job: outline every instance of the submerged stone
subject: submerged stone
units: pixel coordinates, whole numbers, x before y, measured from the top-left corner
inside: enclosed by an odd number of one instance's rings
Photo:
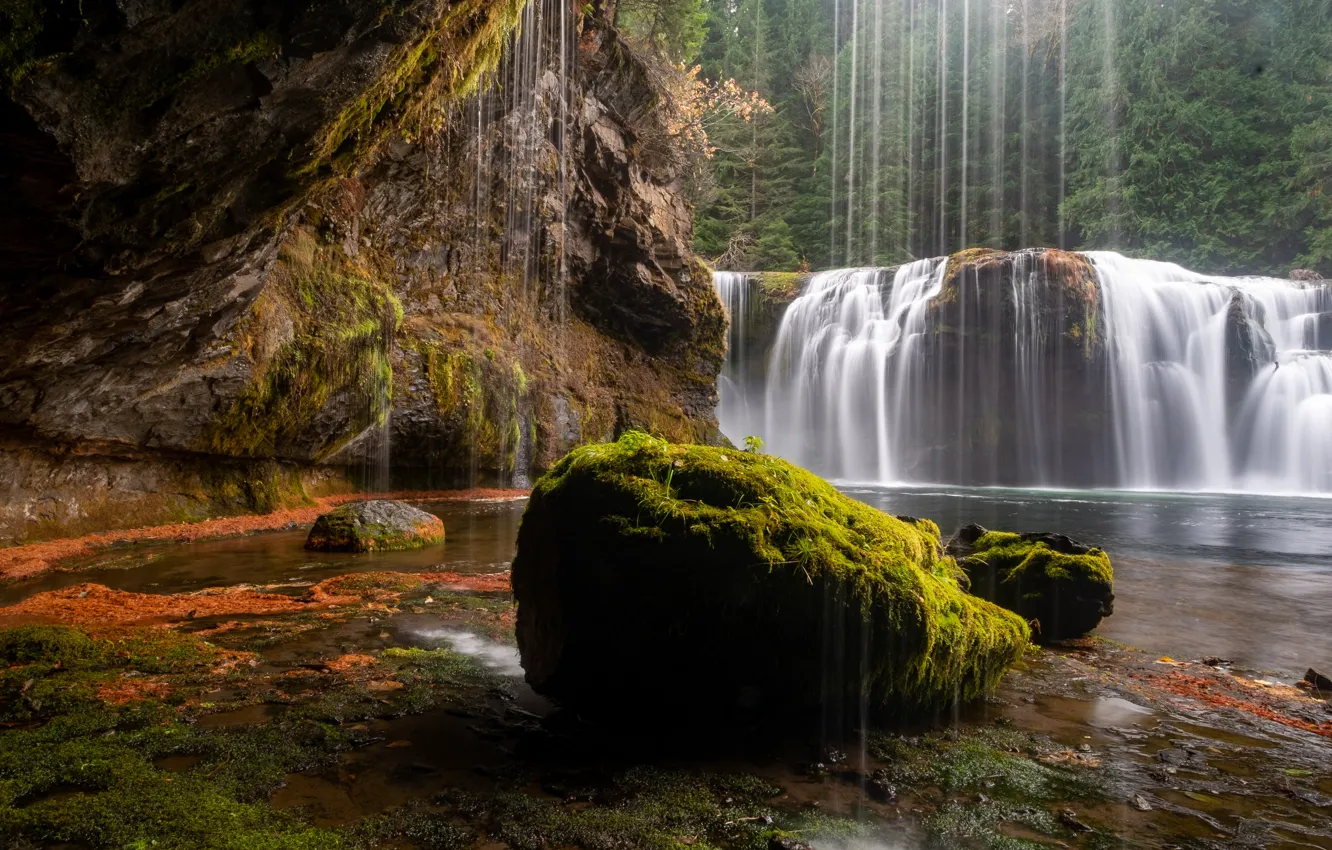
[[[856,711],[863,706],[877,714],[908,715],[987,694],[1028,646],[1029,630],[1019,617],[961,590],[955,563],[942,552],[937,526],[926,521],[904,522],[845,496],[820,478],[777,458],[730,449],[672,444],[632,431],[615,443],[586,446],[569,454],[537,483],[520,528],[512,575],[517,606],[517,636],[527,680],[540,693],[592,711],[669,711],[678,716],[733,716],[765,711]]]
[[[964,527],[947,547],[970,579],[971,592],[1017,613],[1032,624],[1034,633],[1044,641],[1084,636],[1113,612],[1113,570],[1108,556],[1102,549],[1086,546],[1059,534],[994,532],[975,524]]]
[[[318,518],[307,539],[305,548],[310,550],[352,552],[389,551],[414,549],[441,542],[445,535],[444,525],[438,517],[405,503],[385,500],[375,500],[344,505]]]

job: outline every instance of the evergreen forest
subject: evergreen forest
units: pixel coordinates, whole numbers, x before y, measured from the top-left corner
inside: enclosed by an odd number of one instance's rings
[[[1176,262],[1206,273],[1284,275],[1299,267],[1332,274],[1332,0],[943,0],[620,0],[618,24],[668,67],[699,68],[704,80],[732,80],[771,103],[772,110],[752,115],[719,114],[708,123],[712,155],[695,165],[688,190],[697,211],[697,250],[723,268],[768,271],[893,264],[973,247],[1103,249]]]

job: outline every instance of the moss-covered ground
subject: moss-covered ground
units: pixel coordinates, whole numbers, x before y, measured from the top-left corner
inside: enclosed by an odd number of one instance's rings
[[[487,577],[463,581],[453,574],[352,573],[324,583],[315,597],[340,600],[337,609],[255,616],[204,617],[129,626],[23,625],[0,629],[0,847],[63,846],[128,848],[466,848],[498,843],[509,848],[768,848],[786,842],[889,842],[894,833],[884,812],[825,811],[796,802],[770,769],[747,773],[744,760],[704,758],[713,767],[687,768],[638,736],[629,744],[557,712],[542,722],[515,702],[519,683],[442,642],[414,646],[395,622],[426,623],[483,635],[497,647],[513,646],[512,598]],[[423,717],[424,729],[467,738],[455,744],[469,751],[481,742],[502,764],[493,776],[431,785],[404,802],[394,797],[335,821],[268,802],[292,777],[325,775],[356,754],[397,752],[394,727]],[[906,774],[911,762],[895,755],[901,787],[934,780]]]

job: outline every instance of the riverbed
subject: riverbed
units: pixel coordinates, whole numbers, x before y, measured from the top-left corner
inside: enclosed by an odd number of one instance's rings
[[[1149,652],[1186,658],[1223,657],[1245,667],[1299,679],[1308,667],[1332,668],[1332,525],[1326,518],[1332,499],[1256,495],[940,487],[886,487],[843,484],[843,491],[889,513],[933,518],[947,536],[969,522],[1003,530],[1060,532],[1108,550],[1115,568],[1115,613],[1098,627],[1096,634]],[[422,551],[356,555],[305,552],[303,528],[185,545],[143,545],[114,547],[29,581],[0,586],[0,606],[32,594],[90,580],[120,590],[160,593],[188,592],[210,586],[241,584],[300,586],[351,570],[494,572],[506,569],[512,558],[525,499],[495,501],[423,503],[423,507],[441,517],[448,531],[444,545]]]
[[[526,500],[421,503],[446,522],[446,543],[414,552],[347,555],[305,552],[303,527],[213,541],[116,545],[33,579],[0,588],[3,605],[50,591],[77,595],[88,582],[125,592],[199,599],[219,587],[308,599],[319,584],[352,577],[340,594],[363,588],[361,601],[316,606],[296,615],[177,617],[171,628],[253,656],[248,673],[221,678],[125,673],[120,687],[173,691],[193,748],[153,763],[168,783],[177,772],[207,783],[238,769],[229,753],[265,730],[335,729],[341,744],[279,757],[290,769],[248,792],[327,835],[406,835],[421,847],[543,848],[551,829],[571,847],[628,846],[626,836],[653,837],[640,846],[810,847],[814,850],[895,850],[920,847],[1139,846],[1332,848],[1332,774],[1326,772],[1332,712],[1295,689],[1264,681],[1262,670],[1294,669],[1326,648],[1327,566],[1318,553],[1330,532],[1318,523],[1319,501],[1257,497],[845,486],[847,493],[891,512],[932,517],[949,533],[967,522],[1021,530],[1059,530],[1108,548],[1117,566],[1116,612],[1098,631],[1115,642],[1088,640],[1033,656],[1008,675],[995,698],[903,730],[843,730],[816,738],[750,730],[721,741],[629,719],[625,729],[601,730],[547,702],[523,683],[512,632],[512,606],[505,578]],[[778,828],[791,830],[804,844],[769,844],[765,835]],[[409,574],[465,578],[414,585],[395,577]],[[1219,667],[1188,660],[1206,654],[1235,660]],[[1245,629],[1247,616],[1271,626]]]

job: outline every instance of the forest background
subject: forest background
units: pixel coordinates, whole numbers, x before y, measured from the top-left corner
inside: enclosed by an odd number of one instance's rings
[[[723,269],[776,271],[899,263],[973,247],[1112,249],[1141,257],[1174,261],[1204,273],[1285,275],[1295,268],[1313,268],[1332,278],[1332,0],[619,0],[616,22],[663,65],[760,94],[771,110],[720,110],[708,119],[708,154],[695,160],[688,189],[697,212],[697,249]]]

